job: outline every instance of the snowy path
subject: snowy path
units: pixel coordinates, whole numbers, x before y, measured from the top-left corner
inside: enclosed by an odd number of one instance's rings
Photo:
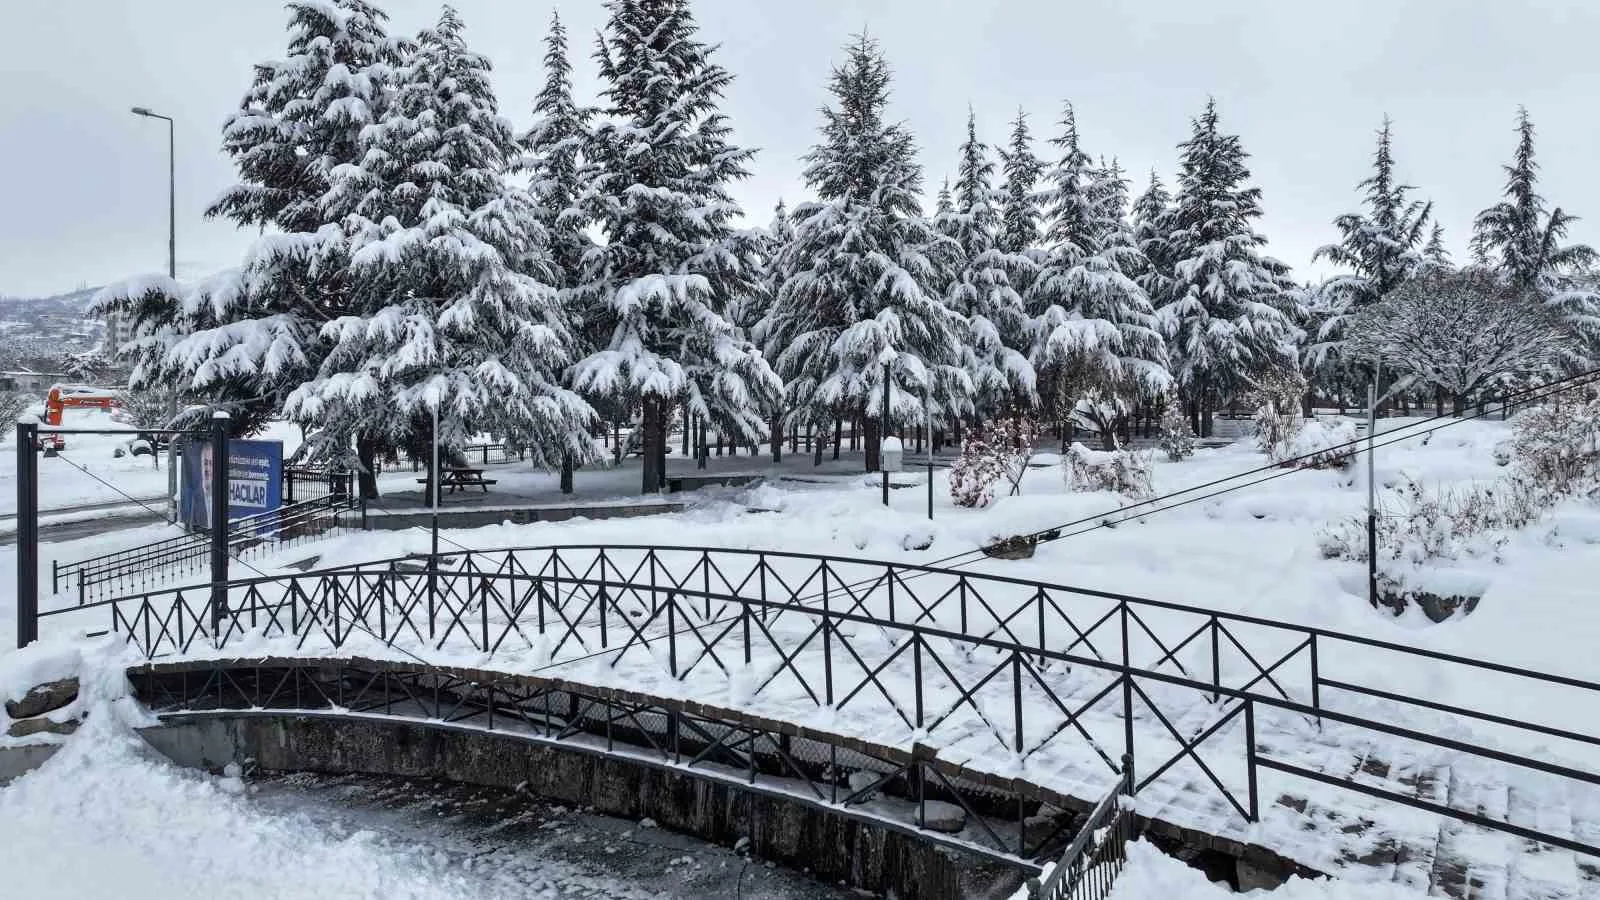
[[[131,733],[90,725],[42,768],[0,789],[0,895],[21,900],[79,900],[86,897],[118,897],[126,900],[372,898],[376,900],[513,900],[634,900],[741,896],[755,900],[826,900],[850,895],[755,861],[749,865],[727,850],[648,828],[508,796],[504,792],[390,781],[296,777],[261,780],[214,777],[178,768],[158,757]]]

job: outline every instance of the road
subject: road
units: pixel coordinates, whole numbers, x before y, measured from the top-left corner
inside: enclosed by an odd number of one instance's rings
[[[117,530],[165,521],[166,496],[155,496],[51,508],[40,510],[40,538],[55,542],[73,540]],[[17,513],[7,513],[0,516],[0,547],[16,544]],[[123,514],[95,516],[51,523],[50,518],[112,511],[127,511]]]

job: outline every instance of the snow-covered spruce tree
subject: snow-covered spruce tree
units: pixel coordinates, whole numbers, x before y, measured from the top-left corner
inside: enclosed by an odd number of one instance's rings
[[[223,129],[223,148],[239,168],[239,183],[224,192],[207,214],[263,231],[238,267],[184,288],[165,279],[136,279],[102,292],[99,309],[120,311],[133,325],[134,389],[176,385],[206,406],[230,412],[235,433],[251,433],[280,411],[289,392],[315,372],[325,349],[318,335],[323,322],[346,312],[350,301],[340,209],[328,207],[327,194],[336,169],[361,162],[361,130],[376,121],[387,101],[390,72],[405,50],[405,42],[386,35],[383,12],[362,0],[293,0],[287,4],[289,41],[285,58],[256,65],[253,84]]]
[[[581,461],[595,456],[587,434],[594,412],[559,380],[572,357],[572,339],[553,288],[518,268],[536,264],[548,273],[543,234],[530,196],[507,185],[503,173],[520,151],[496,108],[486,59],[468,50],[460,17],[447,6],[437,26],[421,34],[416,51],[396,73],[396,96],[381,121],[363,131],[363,165],[336,169],[329,197],[352,197],[355,211],[344,222],[348,233],[350,310],[322,328],[331,348],[315,376],[293,391],[285,407],[291,418],[311,429],[310,440],[325,456],[339,457],[358,444],[363,468],[371,468],[370,449],[377,445],[406,446],[419,454],[431,443],[433,411],[438,410],[441,445],[459,448],[474,434],[491,432],[525,453],[534,465],[554,469],[569,455]]]
[[[1259,188],[1246,186],[1250,174],[1245,162],[1248,157],[1238,136],[1221,132],[1215,102],[1210,100],[1201,115],[1194,120],[1192,137],[1180,145],[1181,160],[1177,194],[1166,229],[1172,274],[1158,310],[1174,378],[1190,405],[1194,430],[1202,437],[1211,436],[1211,414],[1223,402],[1244,392],[1256,377],[1290,361],[1298,331],[1285,311],[1292,296],[1285,266],[1261,254],[1266,239],[1253,229],[1261,213]]]
[[[819,198],[795,209],[795,239],[785,257],[786,278],[767,331],[781,349],[776,365],[788,384],[788,408],[794,421],[823,423],[837,416],[856,415],[866,421],[866,468],[876,470],[885,362],[892,381],[890,422],[910,426],[923,421],[923,393],[930,392],[935,416],[947,421],[970,412],[971,379],[962,368],[963,317],[946,306],[940,284],[942,263],[952,246],[923,215],[919,202],[923,178],[912,136],[902,125],[885,121],[891,73],[876,43],[862,35],[846,47],[846,60],[834,69],[830,86],[835,101],[823,110],[822,140],[806,156],[806,180]]]
[[[523,153],[513,168],[529,175],[529,190],[548,245],[549,281],[556,290],[559,305],[572,326],[572,336],[580,356],[586,355],[599,338],[581,327],[574,313],[573,292],[580,279],[583,256],[593,244],[585,230],[588,222],[576,203],[584,191],[582,153],[589,140],[589,124],[594,110],[577,105],[572,94],[572,72],[565,27],[555,13],[545,40],[545,83],[533,102],[534,123],[519,140]],[[564,493],[573,490],[575,459],[567,455],[562,462],[561,486]],[[609,409],[611,422],[624,418],[625,410]]]
[[[1549,208],[1537,189],[1538,167],[1534,157],[1534,127],[1525,107],[1518,110],[1519,141],[1513,163],[1504,167],[1507,177],[1504,200],[1480,212],[1475,220],[1472,248],[1476,258],[1499,269],[1519,287],[1539,294],[1569,324],[1592,343],[1600,340],[1600,294],[1574,279],[1600,260],[1594,249],[1584,244],[1564,244],[1570,227],[1578,218],[1559,207]]]
[[[770,364],[775,364],[782,348],[776,345],[767,331],[772,320],[771,314],[786,279],[785,261],[787,251],[795,238],[792,216],[781,197],[775,208],[772,220],[761,236],[761,274],[757,291],[751,294],[749,301],[737,304],[734,316],[735,324],[747,330]],[[781,462],[783,437],[785,432],[785,419],[781,402],[771,413],[768,427],[773,462]]]
[[[572,91],[572,72],[565,27],[555,13],[546,37],[544,63],[546,79],[533,104],[534,123],[518,140],[524,153],[512,168],[530,175],[528,191],[535,202],[549,244],[552,284],[560,290],[570,290],[578,281],[583,255],[593,244],[584,230],[587,222],[576,204],[585,187],[582,175],[582,153],[589,140],[589,124],[594,110],[575,104]]]
[[[1002,198],[990,184],[994,168],[988,147],[977,138],[975,116],[969,111],[966,140],[961,147],[958,177],[951,201],[953,209],[940,215],[941,231],[954,240],[955,276],[946,295],[948,306],[968,319],[962,348],[963,365],[973,381],[973,415],[977,422],[987,422],[1014,408],[1030,409],[1035,401],[1035,370],[1020,350],[1027,350],[1027,323],[1022,299],[1011,283],[1011,274],[1028,265],[1026,257],[1002,251],[997,244]]]
[[[1073,109],[1069,103],[1064,109],[1061,135],[1052,142],[1062,151],[1059,161],[1045,174],[1047,227],[1044,260],[1027,298],[1032,334],[1029,357],[1039,375],[1040,392],[1050,416],[1058,420],[1073,415],[1099,431],[1106,449],[1114,448],[1117,423],[1141,397],[1159,394],[1169,386],[1163,343],[1148,296],[1126,273],[1144,265],[1123,216],[1127,196],[1119,178],[1096,166],[1081,148]]]
[[[1165,398],[1159,423],[1160,431],[1160,445],[1170,461],[1177,462],[1192,456],[1195,450],[1195,436],[1183,407],[1175,392],[1169,392]]]
[[[1319,247],[1312,261],[1327,261],[1348,270],[1307,292],[1314,335],[1302,350],[1302,368],[1310,374],[1315,386],[1327,395],[1351,397],[1370,379],[1365,367],[1352,367],[1342,353],[1348,317],[1395,289],[1429,262],[1425,252],[1429,236],[1439,237],[1438,225],[1432,221],[1432,204],[1407,197],[1413,187],[1397,182],[1392,151],[1392,124],[1387,117],[1377,135],[1372,174],[1356,185],[1364,194],[1363,210],[1338,216],[1334,223],[1340,234],[1340,242]]]
[[[1038,185],[1044,166],[1033,150],[1033,144],[1025,113],[1021,109],[1013,121],[1009,144],[1001,151],[1002,173],[999,232],[996,238],[996,246],[1014,261],[1015,268],[1009,272],[1012,285],[1019,295],[1026,296],[1037,270],[1043,213],[1039,202]]]
[[[1392,366],[1416,381],[1438,387],[1453,397],[1457,415],[1486,390],[1522,379],[1550,374],[1570,351],[1574,337],[1542,299],[1499,272],[1480,268],[1456,270],[1433,268],[1421,272],[1356,316],[1351,325],[1347,351],[1355,359]]]
[[[1132,274],[1136,283],[1145,291],[1153,306],[1157,308],[1163,305],[1171,287],[1173,264],[1168,233],[1173,199],[1153,168],[1146,189],[1134,200],[1130,213],[1130,223],[1135,247],[1139,250],[1143,265],[1139,271]]]
[[[687,0],[607,0],[608,17],[596,53],[605,87],[604,121],[595,129],[585,173],[589,186],[581,206],[604,238],[586,258],[576,295],[586,318],[603,337],[595,350],[572,369],[573,385],[590,397],[641,408],[644,457],[642,489],[653,492],[664,485],[667,428],[677,404],[726,434],[753,441],[783,390],[765,359],[728,318],[729,304],[752,288],[759,251],[753,238],[729,224],[741,215],[727,188],[744,176],[752,152],[730,144],[730,127],[718,104],[733,76],[710,59],[714,49],[701,42]]]

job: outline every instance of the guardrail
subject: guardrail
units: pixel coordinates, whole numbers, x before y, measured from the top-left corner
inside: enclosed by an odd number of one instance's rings
[[[145,590],[179,576],[202,571],[206,567],[211,547],[209,534],[203,532],[180,535],[141,546],[71,562],[52,561],[51,582],[53,595],[75,590],[78,605],[110,597],[114,592]],[[236,558],[254,552],[276,549],[304,540],[351,528],[352,494],[328,494],[318,498],[284,506],[276,510],[231,520],[228,537],[229,553]]]
[[[1374,653],[1413,663],[1509,678],[1515,687],[1570,691],[1588,709],[1600,701],[1600,684],[1307,626],[1149,599],[971,572],[796,553],[675,547],[541,547],[388,560],[357,567],[233,582],[223,611],[212,609],[210,586],[150,593],[85,606],[109,614],[109,627],[148,657],[224,650],[240,637],[280,637],[292,648],[338,649],[353,640],[420,660],[504,655],[520,667],[588,663],[591,678],[615,679],[636,691],[734,690],[756,712],[784,718],[814,709],[863,718],[877,736],[944,745],[972,759],[999,752],[1020,766],[1034,760],[1047,771],[1101,772],[1139,793],[1181,764],[1227,813],[1250,823],[1261,820],[1260,770],[1280,772],[1569,850],[1600,856],[1585,835],[1546,830],[1320,771],[1262,750],[1256,734],[1266,716],[1277,739],[1332,724],[1353,741],[1381,736],[1585,785],[1600,786],[1600,773],[1556,762],[1547,747],[1530,755],[1453,737],[1426,722],[1435,713],[1487,723],[1512,742],[1548,744],[1552,738],[1600,748],[1600,736],[1485,709],[1473,709],[1394,691]],[[1199,752],[1241,736],[1244,783],[1223,779]],[[1328,703],[1333,690],[1367,704],[1359,713]]]
[[[1136,822],[1132,807],[1133,785],[1129,778],[1123,777],[1085,818],[1074,838],[1057,863],[1036,890],[1030,890],[1030,900],[1102,900],[1110,894],[1116,878],[1126,863],[1126,844],[1135,836]]]

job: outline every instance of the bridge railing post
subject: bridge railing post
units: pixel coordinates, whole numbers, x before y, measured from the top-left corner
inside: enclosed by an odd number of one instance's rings
[[[1131,665],[1129,619],[1129,611],[1127,600],[1119,601],[1121,641],[1121,671],[1124,712],[1125,767],[1124,772],[1131,786],[1136,786],[1134,762],[1135,758],[1133,700],[1133,670]]]
[[[1214,688],[1220,688],[1220,630],[1219,621],[1217,615],[1211,615],[1210,621],[1212,683]],[[1220,702],[1221,698],[1220,691],[1214,691],[1212,695],[1212,703]]]
[[[211,424],[212,466],[211,470],[210,551],[210,576],[211,584],[210,611],[213,639],[220,645],[223,639],[223,622],[227,613],[229,570],[229,533],[230,451],[228,430],[230,417],[226,411],[213,412]]]
[[[38,498],[37,479],[38,467],[36,446],[38,426],[30,415],[17,423],[17,589],[16,608],[17,612],[16,635],[18,649],[23,648],[38,638]]]
[[[1259,822],[1259,810],[1257,764],[1255,733],[1254,701],[1246,696],[1244,713],[1245,717],[1245,733],[1247,764],[1249,822]]]
[[[1321,726],[1320,705],[1320,673],[1318,647],[1318,636],[1316,632],[1312,632],[1309,638],[1309,648],[1311,695],[1311,705],[1318,714],[1316,720],[1319,727]]]

